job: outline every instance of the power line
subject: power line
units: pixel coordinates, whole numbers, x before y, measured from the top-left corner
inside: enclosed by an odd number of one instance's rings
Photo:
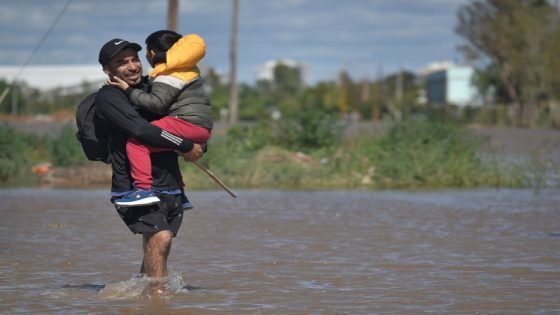
[[[73,0],[68,0],[63,8],[46,32],[40,40],[34,49],[31,54],[22,66],[19,71],[14,78],[15,82],[15,78],[19,77],[27,65],[29,64],[36,53],[40,48],[46,39],[50,34],[69,6],[72,1]]]
[[[73,0],[68,0],[56,18],[51,24],[43,36],[32,51],[30,55],[27,59],[22,65],[17,73],[13,78],[12,85],[14,85],[18,77],[19,77],[26,67],[31,61],[34,56],[41,47],[44,42],[50,34],[69,6]],[[0,97],[0,104],[4,100],[10,89],[8,86],[4,91]]]

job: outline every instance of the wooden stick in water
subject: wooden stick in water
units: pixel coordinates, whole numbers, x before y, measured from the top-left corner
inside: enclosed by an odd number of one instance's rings
[[[202,165],[195,161],[192,162],[192,163],[207,174],[208,175],[225,190],[234,198],[236,198],[237,197],[235,193],[224,184],[215,174]]]

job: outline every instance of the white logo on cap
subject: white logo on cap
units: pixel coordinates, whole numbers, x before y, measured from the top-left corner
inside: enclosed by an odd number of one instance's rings
[[[114,45],[118,45],[122,43],[123,41],[122,39],[121,41],[115,42]]]

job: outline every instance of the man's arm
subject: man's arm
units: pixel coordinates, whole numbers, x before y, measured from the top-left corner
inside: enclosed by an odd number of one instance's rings
[[[193,147],[193,142],[176,136],[151,124],[143,118],[140,115],[130,104],[125,94],[117,88],[105,86],[98,93],[96,99],[96,113],[102,118],[110,122],[121,129],[128,135],[147,145],[185,152],[191,151]]]

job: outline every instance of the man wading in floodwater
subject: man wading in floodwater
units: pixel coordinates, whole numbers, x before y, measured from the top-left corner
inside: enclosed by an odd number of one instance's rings
[[[163,280],[167,275],[167,260],[170,252],[172,239],[176,234],[182,222],[184,204],[190,204],[182,192],[182,185],[177,153],[173,151],[166,151],[152,154],[153,187],[161,202],[153,205],[127,208],[116,206],[117,212],[132,232],[142,234],[144,255],[140,273],[152,278]],[[152,114],[136,111],[130,103],[126,94],[118,88],[106,85],[99,90],[95,99],[96,115],[110,125],[110,150],[109,157],[112,168],[112,201],[134,189],[125,147],[128,138],[132,137],[145,144],[179,151],[186,160],[195,161],[203,155],[201,146],[172,135],[146,121],[157,118]],[[119,39],[113,39],[102,47],[99,54],[99,61],[107,75],[120,78],[135,88],[147,88],[146,78],[142,76],[142,65],[137,53],[142,49],[138,44]]]

